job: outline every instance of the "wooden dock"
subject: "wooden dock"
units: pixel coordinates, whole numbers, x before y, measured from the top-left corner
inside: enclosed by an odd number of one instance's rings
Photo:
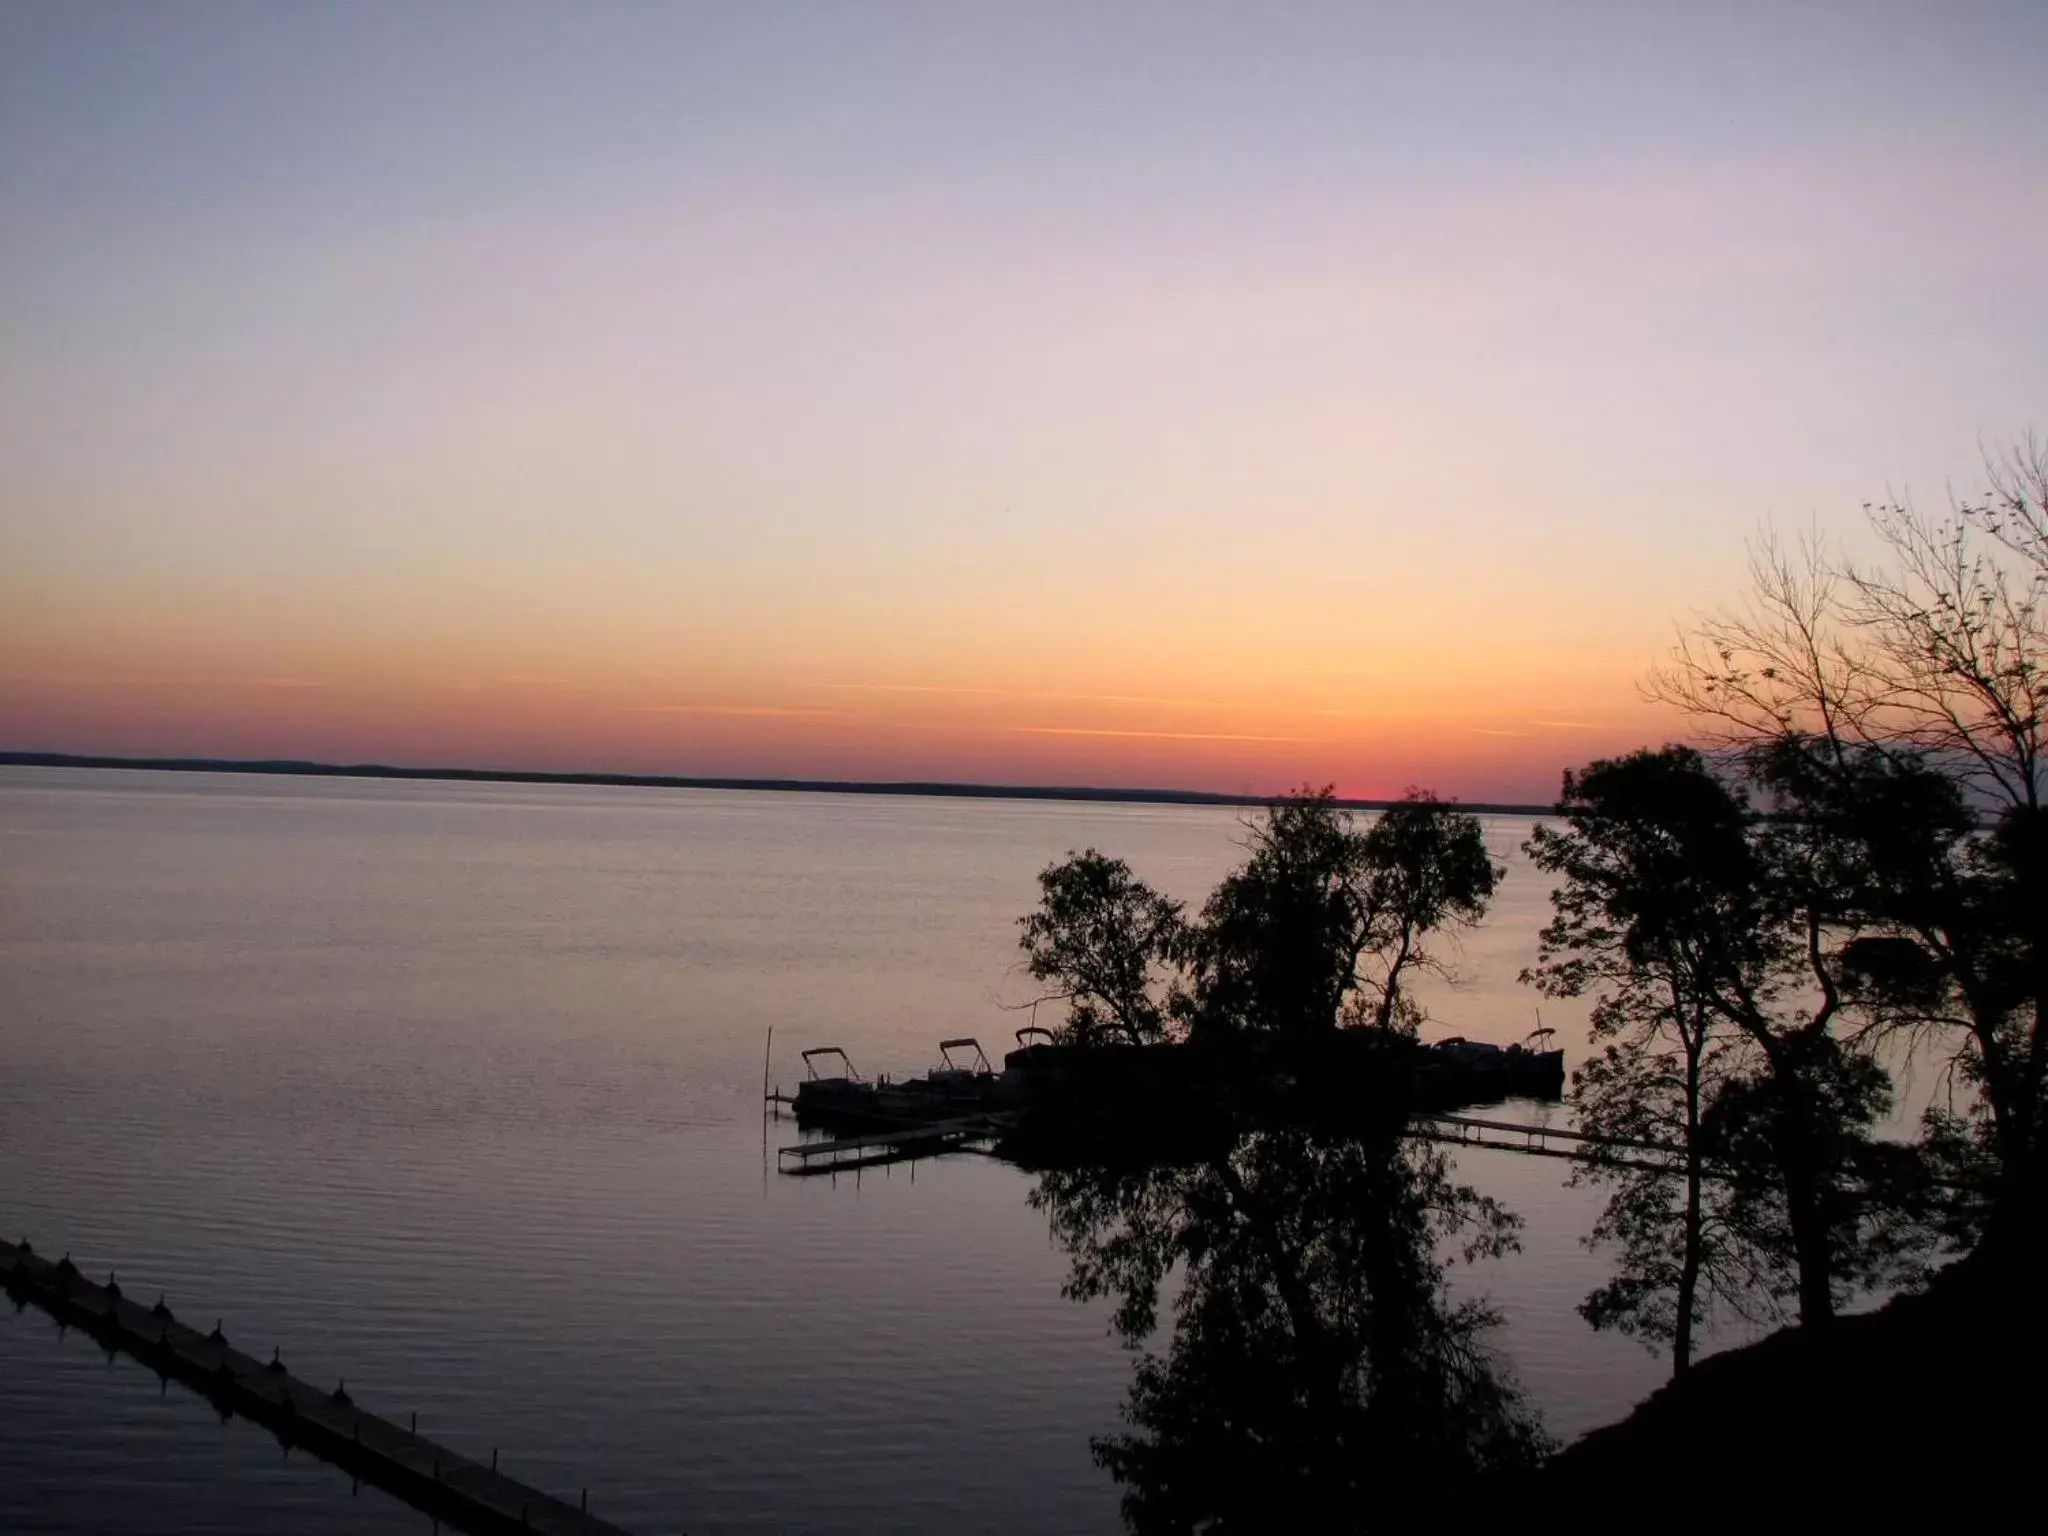
[[[268,1363],[233,1348],[218,1325],[204,1334],[178,1321],[161,1301],[148,1306],[125,1295],[112,1274],[104,1285],[90,1281],[66,1257],[55,1262],[37,1254],[25,1242],[0,1245],[0,1280],[9,1295],[87,1332],[106,1349],[131,1354],[167,1380],[177,1380],[204,1395],[223,1413],[236,1412],[270,1429],[287,1448],[302,1448],[455,1529],[484,1536],[528,1530],[567,1536],[626,1536],[622,1529],[587,1513],[587,1495],[574,1505],[519,1482],[487,1466],[355,1405],[341,1385],[321,1389],[294,1377],[275,1355]]]
[[[999,1140],[1007,1126],[1002,1117],[983,1115],[916,1124],[870,1133],[788,1145],[778,1150],[782,1173],[799,1176],[816,1176],[911,1160],[955,1151],[987,1148]]]
[[[1450,1114],[1417,1114],[1411,1118],[1406,1135],[1462,1146],[1571,1160],[1587,1160],[1597,1148],[1601,1163],[1652,1172],[1683,1172],[1684,1148],[1676,1145],[1595,1135],[1557,1127]]]

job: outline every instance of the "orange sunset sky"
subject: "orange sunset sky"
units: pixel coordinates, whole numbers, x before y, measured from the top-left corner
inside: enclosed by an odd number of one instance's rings
[[[1371,796],[1420,782],[1468,799],[1547,799],[1566,763],[1683,731],[1637,695],[1678,621],[1740,593],[1746,540],[1764,520],[1856,542],[1860,503],[1898,490],[1935,504],[1976,477],[1981,444],[2048,424],[2048,11],[2037,5],[1528,6],[1462,7],[12,5],[0,11],[0,748],[707,774],[1148,785],[1265,792],[1310,779]]]

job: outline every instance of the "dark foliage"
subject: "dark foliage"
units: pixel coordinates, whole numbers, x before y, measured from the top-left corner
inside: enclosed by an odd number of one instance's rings
[[[1125,1411],[1127,1431],[1095,1442],[1097,1460],[1123,1484],[1125,1521],[1138,1533],[1399,1530],[1489,1474],[1533,1466],[1546,1446],[1532,1415],[1484,1342],[1494,1317],[1481,1303],[1450,1301],[1440,1246],[1456,1242],[1472,1257],[1512,1248],[1516,1222],[1504,1209],[1451,1180],[1441,1154],[1397,1139],[1398,1117],[1380,1135],[1340,1138],[1291,1127],[1247,1133],[1221,1155],[1184,1166],[1045,1174],[1033,1196],[1072,1260],[1069,1295],[1115,1300],[1114,1328],[1140,1356]],[[1180,1276],[1163,1349],[1156,1342],[1162,1286]]]
[[[1890,1081],[1874,1060],[1845,1048],[1851,977],[1868,976],[1872,957],[1848,894],[1872,883],[1876,825],[1912,808],[1916,824],[1887,831],[1900,859],[1928,856],[1955,823],[1940,785],[1873,763],[1864,800],[1843,803],[1840,816],[1762,821],[1695,750],[1675,746],[1594,765],[1565,778],[1566,829],[1539,828],[1528,845],[1537,864],[1560,879],[1533,980],[1557,995],[1594,994],[1597,1056],[1577,1073],[1572,1096],[1586,1130],[1672,1150],[1667,1154],[1593,1152],[1580,1174],[1613,1190],[1593,1238],[1619,1250],[1619,1273],[1584,1305],[1590,1320],[1672,1345],[1675,1372],[1688,1366],[1695,1330],[1717,1306],[1754,1320],[1794,1297],[1803,1323],[1828,1319],[1854,1289],[1910,1275],[1932,1241],[1925,1162],[1908,1149],[1879,1147],[1870,1134],[1891,1101]],[[1849,831],[1852,811],[1868,830]]]
[[[1183,942],[1184,924],[1181,908],[1140,881],[1125,862],[1090,849],[1046,868],[1040,875],[1041,906],[1021,920],[1027,971],[1034,979],[1052,984],[1051,997],[1069,1005],[1062,1035],[1071,1043],[1089,1045],[1105,1043],[1146,1044],[1163,1038],[1172,995],[1174,960]]]

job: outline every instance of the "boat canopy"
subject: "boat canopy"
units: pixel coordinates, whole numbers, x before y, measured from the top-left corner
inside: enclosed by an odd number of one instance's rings
[[[865,1081],[859,1073],[844,1050],[836,1045],[806,1049],[801,1054],[810,1078],[814,1080],[829,1080],[833,1078],[858,1083]],[[838,1057],[842,1070],[835,1074],[820,1073],[816,1058]]]
[[[940,1041],[941,1056],[945,1069],[953,1071],[967,1071],[991,1075],[993,1069],[978,1041],[971,1036]],[[965,1066],[955,1062],[952,1053],[956,1050],[972,1052],[972,1061]]]

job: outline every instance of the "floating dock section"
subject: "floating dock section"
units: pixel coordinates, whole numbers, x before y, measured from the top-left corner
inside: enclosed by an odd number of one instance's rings
[[[563,1536],[627,1536],[620,1528],[587,1513],[587,1496],[572,1505],[502,1474],[492,1465],[483,1465],[355,1405],[342,1384],[321,1389],[294,1377],[275,1355],[267,1363],[233,1348],[218,1324],[204,1334],[178,1321],[161,1300],[147,1306],[126,1296],[112,1274],[104,1285],[87,1280],[67,1257],[53,1263],[25,1243],[0,1245],[0,1283],[17,1302],[32,1303],[66,1325],[81,1327],[108,1350],[124,1352],[206,1396],[220,1412],[236,1412],[270,1429],[287,1448],[302,1448],[457,1530],[490,1535],[531,1530]]]

